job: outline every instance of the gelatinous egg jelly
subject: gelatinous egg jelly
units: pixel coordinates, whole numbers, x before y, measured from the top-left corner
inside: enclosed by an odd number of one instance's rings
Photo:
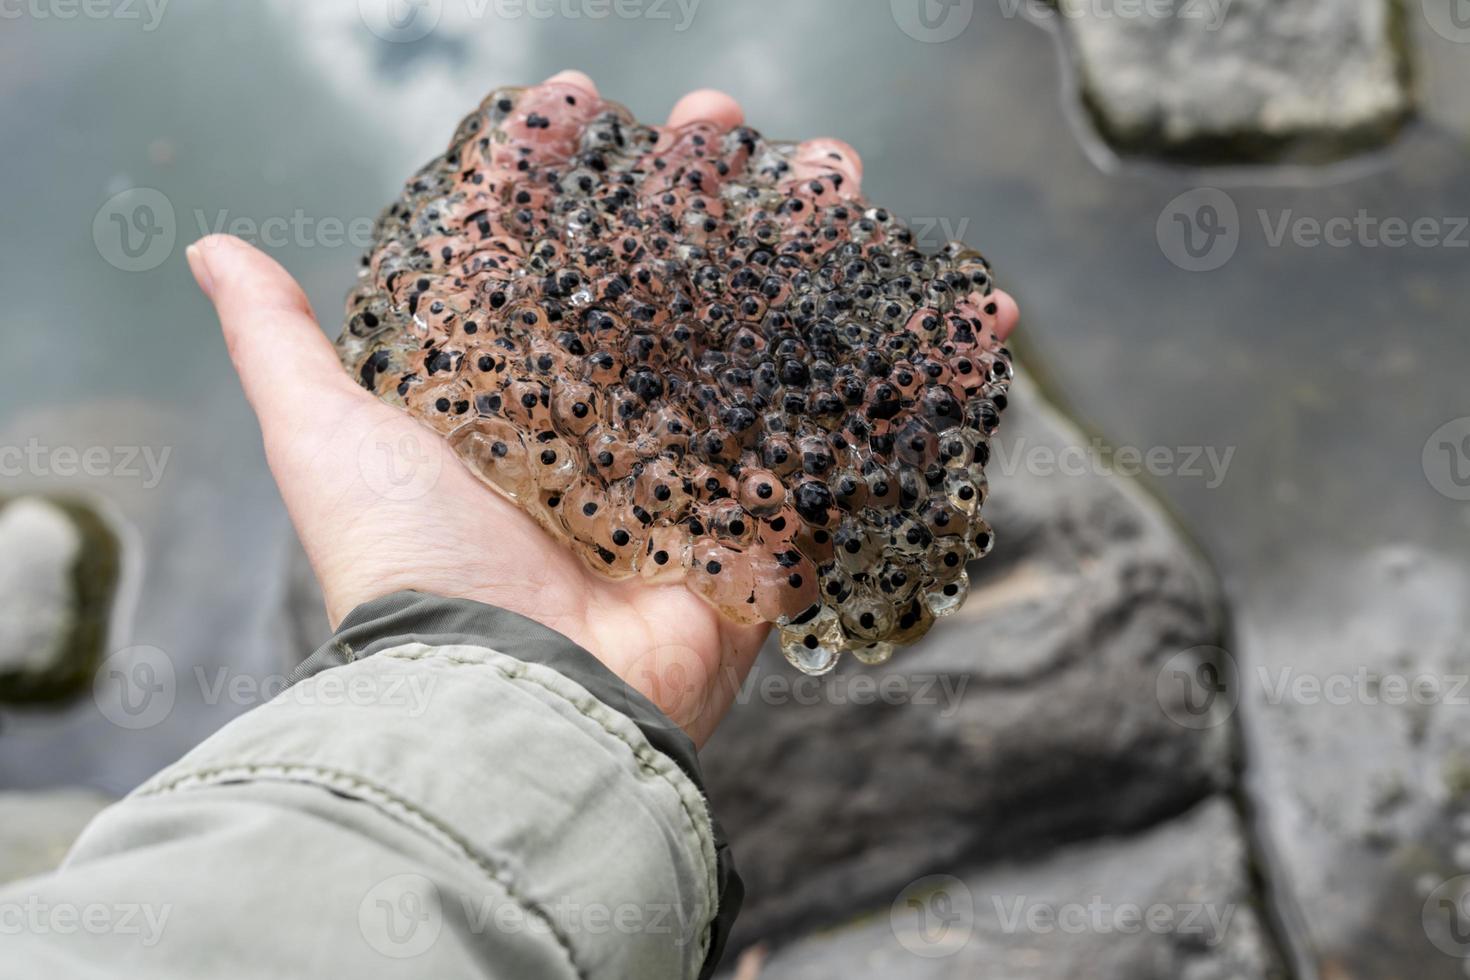
[[[997,335],[990,269],[981,255],[957,242],[927,255],[903,221],[857,196],[838,150],[818,154],[703,122],[676,129],[642,126],[624,108],[562,83],[497,90],[461,125],[448,152],[425,167],[381,218],[338,344],[344,363],[363,386],[444,434],[473,473],[522,507],[601,574],[685,584],[735,621],[776,623],[787,659],[806,672],[824,673],[845,649],[867,662],[881,662],[964,601],[967,562],[989,552],[993,534],[979,514],[987,487],[984,469],[1013,370]]]

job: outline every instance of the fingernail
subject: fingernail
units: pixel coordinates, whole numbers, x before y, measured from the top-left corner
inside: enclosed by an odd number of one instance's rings
[[[191,271],[201,291],[213,301],[214,284],[203,249],[196,242],[186,248],[186,258]]]
[[[597,94],[596,85],[586,73],[575,69],[565,69],[558,72],[547,79],[545,84],[562,83],[573,85],[593,95]]]

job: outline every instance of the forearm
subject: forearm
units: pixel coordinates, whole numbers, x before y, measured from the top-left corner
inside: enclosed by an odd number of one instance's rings
[[[312,659],[317,673],[229,726],[93,822],[59,873],[0,889],[0,909],[102,907],[144,929],[7,928],[7,960],[31,975],[298,976],[326,969],[339,976],[694,977],[710,962],[739,901],[739,884],[720,850],[700,787],[692,748],[683,734],[582,650],[531,621],[476,604],[400,594],[367,605],[348,618],[334,642]]]

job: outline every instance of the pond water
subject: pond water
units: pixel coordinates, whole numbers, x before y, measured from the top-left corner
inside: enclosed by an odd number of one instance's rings
[[[189,279],[182,246],[209,230],[253,230],[302,281],[333,334],[369,221],[486,90],[578,65],[642,117],[660,117],[684,89],[712,85],[738,96],[753,126],[775,136],[839,135],[864,154],[868,195],[910,218],[929,244],[962,236],[985,251],[1023,306],[1023,349],[1073,412],[1116,447],[1136,447],[1151,481],[1220,568],[1243,635],[1269,645],[1279,619],[1338,618],[1332,582],[1356,555],[1384,547],[1429,549],[1463,562],[1470,528],[1452,463],[1462,431],[1430,441],[1440,425],[1470,414],[1464,374],[1470,359],[1470,235],[1452,219],[1470,213],[1470,56],[1417,20],[1425,116],[1385,153],[1319,172],[1189,171],[1112,161],[1080,126],[1048,27],[983,1],[963,34],[940,45],[908,37],[884,3],[759,0],[570,5],[585,16],[541,16],[569,5],[442,1],[439,27],[417,43],[392,43],[367,30],[356,0],[253,4],[219,1],[136,6],[140,20],[20,16],[0,30],[0,157],[10,190],[0,264],[1,328],[10,371],[0,391],[0,445],[140,447],[169,455],[160,482],[121,472],[83,482],[34,471],[2,488],[45,487],[102,495],[126,520],[142,545],[130,626],[118,643],[158,647],[178,669],[172,712],[150,725],[119,731],[87,701],[62,713],[3,715],[0,788],[82,783],[123,792],[264,695],[291,654],[275,620],[288,528],[210,310]],[[1234,207],[1238,245],[1219,269],[1188,272],[1162,249],[1157,228],[1181,193],[1218,187]],[[1441,242],[1397,247],[1313,245],[1298,219],[1358,218],[1434,219]],[[113,195],[138,187],[160,192],[177,241],[144,237],[157,223],[115,227]],[[594,19],[597,8],[638,14]],[[1017,465],[1045,466],[1021,450]]]

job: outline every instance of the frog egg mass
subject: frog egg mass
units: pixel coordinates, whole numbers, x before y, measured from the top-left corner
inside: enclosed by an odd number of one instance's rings
[[[727,131],[705,122],[674,129],[641,125],[622,107],[555,82],[496,91],[461,124],[448,151],[419,172],[380,219],[337,345],[345,365],[364,387],[441,433],[473,473],[535,517],[549,532],[607,578],[684,584],[734,621],[775,623],[785,656],[803,672],[824,673],[847,649],[864,662],[880,663],[964,602],[967,564],[991,550],[994,536],[982,517],[990,439],[1006,405],[1012,362],[998,338],[989,265],[960,242],[926,255],[905,223],[859,196],[839,143],[775,143],[744,127]]]

